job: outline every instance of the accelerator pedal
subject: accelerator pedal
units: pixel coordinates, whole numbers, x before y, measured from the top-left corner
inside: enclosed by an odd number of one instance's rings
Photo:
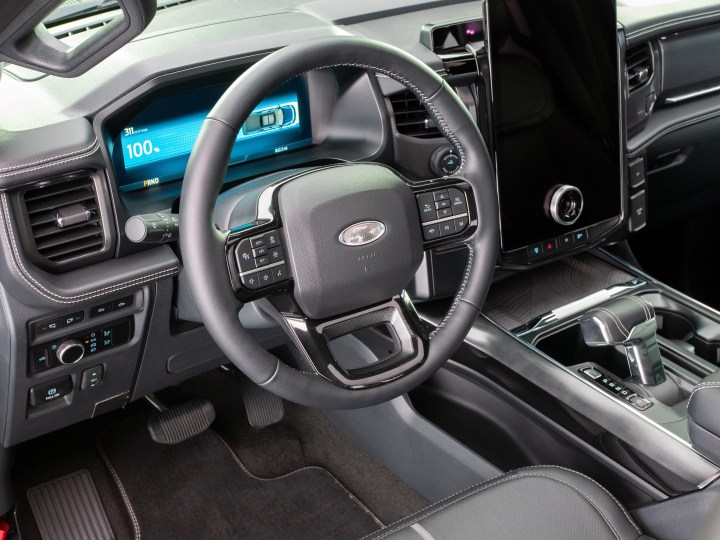
[[[88,470],[82,470],[31,488],[27,491],[27,497],[41,536],[43,540],[114,540],[115,537],[91,476]]]
[[[261,429],[277,423],[281,421],[284,415],[284,408],[281,398],[271,393],[254,383],[246,377],[241,377],[241,387],[242,395],[248,419],[251,426],[256,429]]]
[[[178,444],[206,431],[214,421],[216,416],[214,407],[211,402],[203,399],[196,399],[168,408],[164,407],[154,396],[147,396],[148,401],[160,411],[149,418],[147,424],[148,429],[152,438],[156,443],[165,444]]]

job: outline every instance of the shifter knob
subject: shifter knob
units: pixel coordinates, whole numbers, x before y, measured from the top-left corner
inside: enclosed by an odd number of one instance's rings
[[[579,320],[585,343],[590,346],[616,346],[621,345],[625,347],[630,371],[633,379],[642,384],[652,386],[660,384],[666,380],[664,369],[656,336],[657,328],[654,307],[640,297],[630,296],[620,298],[589,311]]]

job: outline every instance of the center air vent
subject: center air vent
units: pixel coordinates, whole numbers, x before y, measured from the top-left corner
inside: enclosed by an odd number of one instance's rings
[[[654,71],[654,67],[652,51],[649,42],[640,46],[628,50],[626,57],[626,68],[629,92],[632,92],[646,84],[652,77]]]
[[[422,138],[431,138],[441,136],[435,123],[418,98],[411,91],[405,91],[390,96],[390,100],[395,120],[396,127],[398,132],[411,137]]]
[[[31,233],[37,252],[42,260],[51,262],[55,267],[75,259],[103,251],[105,239],[93,178],[88,175],[77,175],[69,179],[26,191],[23,196]]]

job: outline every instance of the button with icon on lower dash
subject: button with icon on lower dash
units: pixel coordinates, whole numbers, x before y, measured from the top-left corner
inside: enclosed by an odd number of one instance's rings
[[[543,251],[542,244],[536,244],[529,246],[527,249],[528,257],[530,258],[534,258],[538,256],[542,255]]]

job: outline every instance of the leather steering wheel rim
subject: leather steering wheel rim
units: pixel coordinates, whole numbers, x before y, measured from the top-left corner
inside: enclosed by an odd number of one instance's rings
[[[418,386],[439,369],[460,345],[476,319],[487,293],[496,261],[498,245],[498,211],[493,169],[483,139],[468,111],[448,84],[426,65],[400,49],[372,40],[353,37],[332,37],[298,43],[272,53],[245,71],[224,94],[205,120],[192,152],[182,187],[180,208],[181,222],[180,244],[185,272],[196,304],[208,331],[229,360],[255,383],[285,399],[312,407],[347,409],[374,405],[399,396]],[[242,305],[235,295],[229,278],[224,249],[225,234],[217,229],[213,221],[215,200],[223,185],[231,151],[237,134],[257,103],[285,82],[308,71],[337,66],[350,66],[375,72],[399,81],[419,98],[461,157],[461,170],[456,174],[473,188],[478,224],[474,234],[466,240],[469,256],[461,284],[446,316],[432,334],[425,362],[415,370],[382,385],[359,389],[340,388],[318,374],[299,371],[284,363],[260,346],[242,326],[238,317]]]

